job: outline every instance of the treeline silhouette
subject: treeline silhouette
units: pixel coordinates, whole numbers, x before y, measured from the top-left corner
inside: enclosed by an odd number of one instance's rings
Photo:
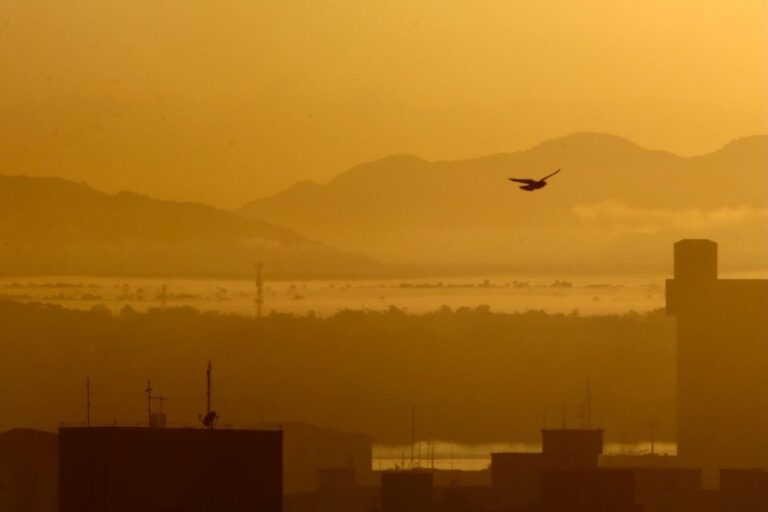
[[[164,404],[170,424],[193,424],[204,407],[204,369],[209,357],[213,362],[213,402],[223,425],[246,427],[265,421],[306,421],[341,430],[366,432],[384,443],[409,441],[411,406],[417,406],[417,437],[470,442],[505,441],[537,441],[541,425],[562,426],[578,427],[587,423],[587,379],[591,381],[591,425],[605,427],[607,440],[629,442],[648,438],[648,421],[656,421],[656,440],[674,438],[674,323],[661,311],[608,316],[553,315],[538,311],[511,314],[494,312],[485,306],[412,315],[393,307],[385,311],[341,311],[327,318],[272,313],[260,319],[185,308],[153,309],[141,314],[128,306],[115,313],[101,305],[86,312],[43,304],[2,301],[0,305],[0,358],[4,365],[0,397],[0,430],[21,426],[53,428],[61,422],[78,423],[85,419],[85,376],[91,379],[92,419],[96,424],[138,424],[146,421],[145,382],[151,376],[155,393],[169,398]]]

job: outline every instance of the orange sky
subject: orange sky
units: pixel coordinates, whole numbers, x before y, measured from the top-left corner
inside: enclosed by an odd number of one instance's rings
[[[129,189],[167,198],[197,200],[230,207],[276,191],[300,179],[325,180],[353,164],[393,153],[408,152],[435,159],[450,159],[525,148],[547,138],[584,130],[617,133],[644,145],[690,155],[714,150],[735,137],[768,132],[768,3],[762,0],[648,0],[641,2],[586,0],[376,1],[133,0],[125,3],[88,0],[5,0],[0,7],[0,173],[58,175],[87,182],[106,191]]]

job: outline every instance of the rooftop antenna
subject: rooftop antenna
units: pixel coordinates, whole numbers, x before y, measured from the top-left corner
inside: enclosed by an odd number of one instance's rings
[[[147,404],[148,426],[151,428],[160,427],[164,427],[165,423],[164,419],[157,419],[153,418],[152,409],[152,400],[159,401],[158,414],[162,416],[162,401],[166,400],[166,397],[160,396],[152,396],[151,380],[148,377],[147,383],[147,387],[145,391],[147,396]]]
[[[581,403],[578,407],[579,426],[583,429],[586,428],[587,421],[586,416],[587,418],[587,413],[586,411],[587,407],[585,404]]]
[[[431,468],[434,472],[435,466],[435,457],[436,445],[436,441],[432,440],[434,441],[431,441]]]
[[[90,394],[90,379],[88,376],[86,379],[86,426],[90,427],[90,411],[91,407]]]
[[[151,381],[148,377],[147,382],[147,387],[145,391],[147,399],[147,411],[148,427],[152,427],[151,404],[152,397],[151,394]]]
[[[209,359],[206,374],[207,391],[206,395],[207,399],[206,412],[205,416],[199,416],[200,421],[202,422],[206,429],[212,430],[218,417],[217,413],[211,409],[211,371],[212,367]]]
[[[418,440],[417,445],[417,468],[421,468],[421,454],[422,442]]]
[[[567,428],[566,423],[566,406],[564,402],[562,405],[562,429],[564,430]]]
[[[650,431],[650,454],[655,456],[655,431],[658,426],[656,420],[652,418],[648,422],[648,427]]]
[[[587,403],[586,407],[587,419],[587,428],[590,429],[592,428],[592,412],[591,389],[591,377],[587,375]]]
[[[256,318],[261,318],[262,314],[262,309],[264,300],[263,297],[263,281],[262,274],[263,262],[258,262],[254,265],[255,269],[255,276],[256,296],[254,300],[256,311]]]
[[[411,423],[411,450],[410,465],[411,469],[414,469],[415,440],[416,424],[416,409],[415,405],[412,406]]]

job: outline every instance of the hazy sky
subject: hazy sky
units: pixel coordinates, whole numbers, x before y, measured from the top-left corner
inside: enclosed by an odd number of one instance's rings
[[[300,179],[325,180],[352,165],[393,153],[414,153],[431,159],[450,159],[525,148],[545,139],[576,131],[603,131],[623,135],[645,146],[689,155],[714,150],[736,137],[768,131],[768,3],[764,0],[652,0],[638,1],[560,0],[389,1],[257,0],[4,0],[0,5],[0,173],[66,176],[109,191],[129,189],[162,197],[204,201],[229,207],[276,191]]]

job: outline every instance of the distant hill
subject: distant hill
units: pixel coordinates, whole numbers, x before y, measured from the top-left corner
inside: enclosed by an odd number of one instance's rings
[[[343,252],[306,239],[292,231],[205,205],[158,200],[128,192],[111,195],[100,192],[86,185],[56,178],[32,178],[21,176],[0,176],[0,275],[38,274],[252,276],[254,261],[264,261],[266,271],[274,276],[308,276],[338,274],[372,273],[379,265],[370,258]]]
[[[764,267],[768,257],[768,136],[761,135],[736,140],[714,153],[686,158],[666,152],[645,149],[621,137],[595,133],[577,133],[542,143],[528,150],[459,161],[429,161],[405,154],[355,166],[323,185],[304,181],[277,195],[256,200],[242,207],[238,212],[281,225],[341,247],[396,261],[501,263],[524,269],[563,267],[607,271],[614,264],[617,270],[670,268],[670,242],[683,237],[711,237],[722,243],[725,260],[735,268]],[[520,191],[507,177],[542,177],[557,168],[563,168],[548,188],[532,193]]]

